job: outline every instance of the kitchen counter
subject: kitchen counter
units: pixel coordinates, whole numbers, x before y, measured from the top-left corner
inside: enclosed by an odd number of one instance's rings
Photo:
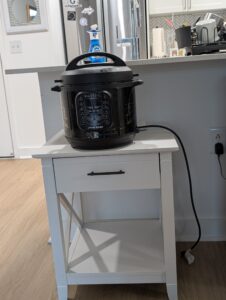
[[[174,57],[156,58],[146,59],[130,61],[126,61],[129,66],[133,66],[152,65],[164,64],[181,63],[205,61],[209,61],[222,60],[226,59],[226,53],[217,53],[215,54],[207,54],[191,56],[181,57]]]
[[[163,64],[185,63],[192,62],[207,61],[226,60],[226,53],[218,53],[214,54],[206,54],[193,56],[181,57],[176,57],[156,58],[146,59],[130,61],[127,61],[127,65],[130,66],[154,65]],[[14,69],[6,70],[6,74],[10,74],[29,73],[34,73],[39,72],[37,73],[46,72],[61,72],[65,70],[65,66],[55,66],[53,67],[43,67],[19,69]]]

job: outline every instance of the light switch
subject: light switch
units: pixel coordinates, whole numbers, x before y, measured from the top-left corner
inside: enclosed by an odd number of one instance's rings
[[[21,40],[13,40],[15,41],[10,41],[10,48],[11,54],[17,54],[22,53],[22,44]]]

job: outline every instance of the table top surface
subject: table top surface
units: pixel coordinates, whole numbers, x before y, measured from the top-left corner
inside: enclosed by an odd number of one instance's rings
[[[150,129],[144,130],[137,134],[136,135],[133,143],[129,145],[121,147],[104,150],[85,150],[73,149],[67,141],[64,135],[64,131],[63,130],[59,132],[53,137],[44,145],[38,149],[32,150],[32,157],[37,158],[51,158],[74,157],[81,157],[100,156],[117,155],[154,153],[159,152],[173,152],[179,150],[177,142],[173,134],[163,129],[152,128]]]

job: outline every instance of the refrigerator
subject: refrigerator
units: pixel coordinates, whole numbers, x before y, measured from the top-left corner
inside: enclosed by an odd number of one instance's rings
[[[144,59],[148,58],[147,25],[146,10],[146,0],[62,0],[63,24],[64,26],[65,42],[67,57],[68,62],[77,56],[88,52],[89,46],[89,35],[87,31],[89,30],[91,25],[98,24],[100,42],[103,50],[121,57],[124,61],[133,60]]]

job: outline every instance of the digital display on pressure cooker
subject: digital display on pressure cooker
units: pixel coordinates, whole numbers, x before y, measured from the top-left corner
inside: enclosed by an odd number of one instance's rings
[[[97,91],[93,92],[81,92],[76,95],[75,99],[78,125],[81,129],[86,130],[90,130],[105,129],[110,127],[112,123],[111,99],[111,94],[106,91]]]

